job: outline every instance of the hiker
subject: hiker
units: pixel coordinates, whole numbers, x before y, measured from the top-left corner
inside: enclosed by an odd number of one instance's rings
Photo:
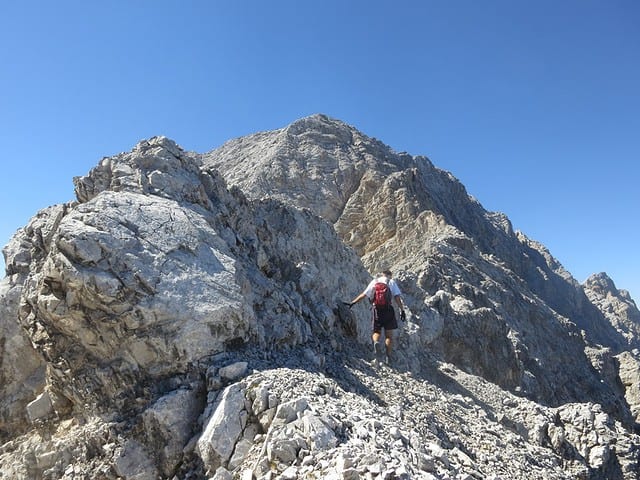
[[[400,310],[400,317],[402,321],[406,321],[406,316],[402,299],[402,294],[395,280],[392,279],[392,273],[388,270],[384,270],[375,277],[368,285],[365,290],[350,302],[349,307],[353,306],[364,298],[368,298],[373,305],[372,310],[372,317],[373,330],[372,337],[376,359],[380,359],[383,354],[381,338],[382,329],[384,329],[385,341],[385,362],[390,364],[392,351],[393,335],[393,331],[398,328],[394,309],[391,300],[395,301]]]

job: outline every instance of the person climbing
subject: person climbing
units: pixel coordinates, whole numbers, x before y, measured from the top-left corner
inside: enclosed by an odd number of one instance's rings
[[[386,269],[380,273],[367,285],[366,289],[349,303],[350,308],[365,298],[368,298],[372,304],[372,322],[373,330],[372,337],[376,359],[380,360],[383,354],[386,355],[384,359],[387,364],[391,363],[392,357],[392,348],[394,333],[398,326],[392,302],[394,299],[400,310],[400,317],[402,321],[406,321],[406,316],[401,291],[396,281],[392,278],[392,274],[390,270]],[[385,347],[384,352],[382,347],[381,336],[383,328],[385,339],[384,343]]]

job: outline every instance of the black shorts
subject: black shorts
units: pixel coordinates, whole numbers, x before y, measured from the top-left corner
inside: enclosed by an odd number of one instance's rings
[[[393,330],[398,328],[394,308],[390,306],[390,307],[379,308],[374,306],[372,309],[372,315],[373,333],[380,333],[383,328],[386,330]]]

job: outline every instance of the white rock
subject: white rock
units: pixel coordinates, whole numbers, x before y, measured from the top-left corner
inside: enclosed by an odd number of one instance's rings
[[[198,415],[199,402],[195,391],[182,389],[170,393],[162,397],[143,413],[143,423],[146,431],[153,434],[149,439],[149,443],[158,442],[161,446],[161,455],[160,464],[164,474],[168,476],[175,468],[181,460],[183,455],[183,450],[193,435],[192,426],[194,420]]]
[[[128,440],[118,456],[115,460],[114,467],[116,474],[126,480],[156,480],[159,473],[156,468],[153,460],[148,453],[140,443],[134,440]]]
[[[215,408],[212,416],[208,421],[202,435],[197,444],[197,450],[207,470],[213,472],[220,466],[226,466],[242,433],[242,414],[244,406],[245,387],[240,384],[233,384],[225,389]]]
[[[240,465],[245,458],[249,452],[253,444],[252,442],[243,438],[238,441],[235,447],[235,449],[228,463],[228,469],[233,470]]]
[[[237,362],[230,365],[220,368],[219,373],[220,377],[228,381],[233,381],[237,380],[245,375],[247,371],[248,366],[248,362]]]
[[[315,415],[307,415],[301,418],[302,431],[308,444],[312,450],[322,450],[335,447],[338,441],[333,431]]]
[[[53,404],[50,395],[48,391],[44,391],[34,400],[30,402],[27,406],[27,413],[29,418],[31,422],[35,422],[36,420],[43,419],[53,414]]]
[[[296,480],[298,477],[298,469],[294,466],[290,466],[282,472],[281,477],[284,480]]]
[[[590,449],[588,457],[588,462],[591,467],[596,469],[601,467],[606,464],[609,460],[610,456],[610,449],[608,445],[597,445]]]
[[[232,474],[226,468],[222,467],[218,467],[215,472],[215,473],[211,479],[212,480],[232,480],[233,478]]]
[[[303,412],[309,408],[308,400],[306,398],[302,397],[294,400],[282,403],[278,406],[272,423],[272,427],[280,426],[292,422],[300,417]]]

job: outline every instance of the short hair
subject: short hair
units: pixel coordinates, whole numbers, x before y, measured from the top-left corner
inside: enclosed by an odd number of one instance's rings
[[[393,276],[392,275],[392,272],[388,269],[386,269],[382,271],[383,274],[389,277]]]

